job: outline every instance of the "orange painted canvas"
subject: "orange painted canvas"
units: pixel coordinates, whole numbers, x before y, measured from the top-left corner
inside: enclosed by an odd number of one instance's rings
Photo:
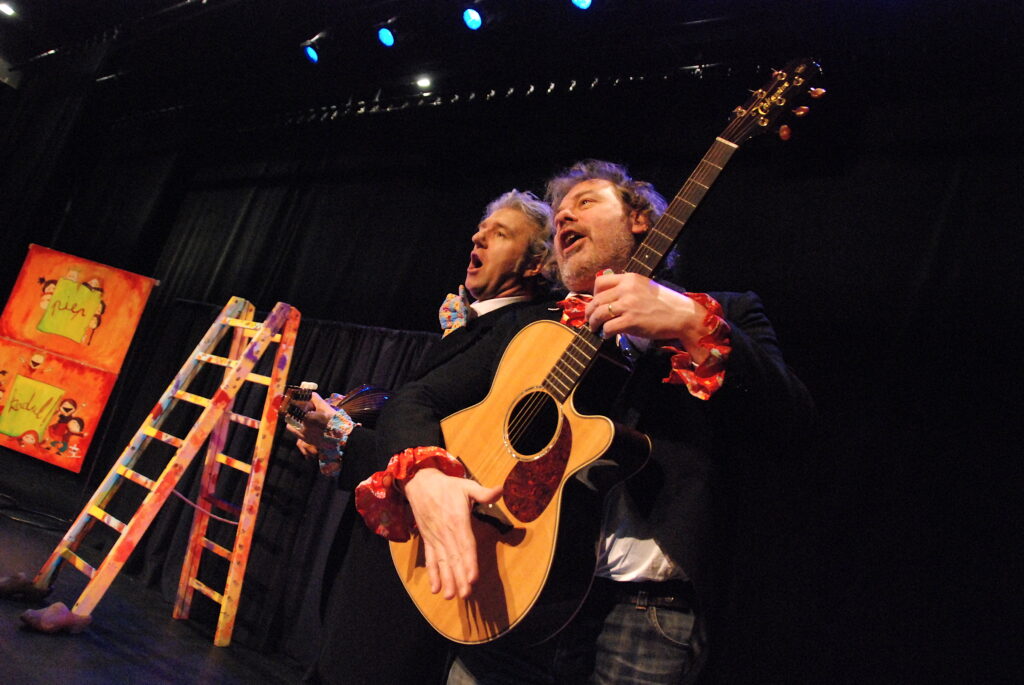
[[[117,379],[117,374],[92,367],[33,346],[0,337],[0,445],[23,453],[75,472],[79,472],[111,391]]]
[[[36,245],[30,245],[28,254],[0,320],[0,336],[23,342],[114,373],[119,371],[155,280]]]
[[[79,472],[153,286],[158,283],[153,279],[32,244],[0,320],[0,444],[70,470]]]

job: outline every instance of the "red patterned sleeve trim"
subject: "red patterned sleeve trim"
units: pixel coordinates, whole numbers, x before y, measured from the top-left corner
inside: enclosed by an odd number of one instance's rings
[[[702,293],[685,293],[707,310],[703,323],[708,333],[701,337],[698,342],[701,347],[709,351],[709,355],[701,364],[694,366],[690,353],[669,345],[662,348],[674,353],[670,360],[671,370],[663,383],[685,384],[690,394],[699,399],[708,400],[723,385],[726,371],[725,364],[731,352],[730,328],[724,317],[721,305],[711,297]]]
[[[406,541],[416,529],[415,519],[408,503],[395,487],[395,483],[405,483],[421,468],[437,468],[447,475],[455,477],[464,477],[466,473],[463,464],[440,447],[427,446],[407,449],[391,457],[386,469],[375,473],[358,485],[354,491],[355,505],[368,527],[377,534],[396,542]]]

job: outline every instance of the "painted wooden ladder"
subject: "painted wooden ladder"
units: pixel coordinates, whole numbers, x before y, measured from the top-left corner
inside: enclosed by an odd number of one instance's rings
[[[62,562],[67,561],[90,579],[71,611],[80,616],[90,616],[205,441],[207,449],[195,514],[173,614],[175,618],[187,618],[195,589],[221,605],[214,641],[216,646],[227,646],[230,642],[277,420],[279,396],[284,392],[296,334],[301,316],[297,308],[278,302],[264,322],[253,321],[254,306],[244,299],[232,297],[214,322],[35,578],[33,584],[42,591],[50,587]],[[91,566],[76,552],[96,522],[102,522],[119,534],[99,565]],[[160,431],[160,426],[179,399],[204,408],[184,439]],[[259,430],[250,463],[222,453],[232,422]],[[122,522],[106,510],[124,481],[130,481],[148,491],[128,522]],[[229,560],[226,588],[220,594],[197,579],[203,549]],[[234,399],[245,381],[268,386],[260,420],[234,413]],[[151,479],[134,468],[153,438],[174,447],[174,453],[158,477]],[[222,464],[247,474],[247,483],[241,507],[218,497],[215,489]],[[205,537],[213,508],[238,516],[232,550]],[[211,399],[188,392],[189,385],[205,363],[225,367],[223,381]],[[278,343],[270,376],[253,373],[253,369],[272,343]],[[213,354],[229,329],[234,332],[228,357]]]

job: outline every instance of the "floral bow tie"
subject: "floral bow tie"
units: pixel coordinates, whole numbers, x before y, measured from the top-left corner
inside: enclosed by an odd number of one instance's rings
[[[557,306],[562,307],[563,312],[560,322],[566,325],[574,328],[582,326],[587,320],[585,313],[586,304],[592,299],[592,296],[587,294],[581,294],[579,295],[571,295],[565,299],[557,302]]]
[[[458,294],[449,293],[446,297],[439,310],[439,322],[445,336],[464,325],[476,315],[469,305],[469,297],[465,286],[460,285]]]

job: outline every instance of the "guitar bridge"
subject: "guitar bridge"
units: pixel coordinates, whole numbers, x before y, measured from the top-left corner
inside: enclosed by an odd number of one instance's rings
[[[503,511],[499,507],[493,504],[479,504],[475,505],[472,512],[472,516],[483,522],[493,526],[503,535],[512,531],[516,527],[511,522]]]

